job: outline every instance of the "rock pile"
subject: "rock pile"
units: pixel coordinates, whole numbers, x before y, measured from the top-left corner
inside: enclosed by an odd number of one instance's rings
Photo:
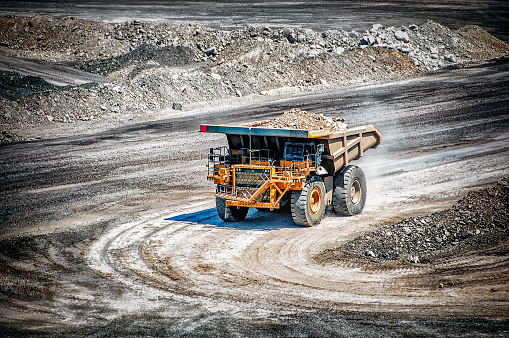
[[[29,76],[24,76],[18,73],[5,71],[0,70],[0,96],[12,101],[17,98],[31,95],[38,92],[46,92],[65,89],[51,84],[39,77]]]
[[[0,18],[0,52],[37,61],[63,63],[88,72],[104,76],[106,83],[70,88],[53,88],[40,79],[8,75],[20,84],[17,91],[0,89],[0,131],[7,135],[33,127],[84,120],[108,119],[117,123],[129,123],[132,117],[140,121],[146,116],[160,111],[185,110],[189,103],[231,100],[248,95],[266,95],[274,89],[287,88],[310,90],[402,79],[443,68],[453,64],[502,57],[509,54],[509,47],[478,27],[471,26],[454,31],[431,21],[419,27],[415,25],[396,28],[377,24],[364,33],[330,30],[320,33],[309,29],[261,27],[224,31],[191,24],[170,25],[165,23],[157,24],[134,21],[114,25],[73,18],[51,19],[38,16],[30,18],[5,16]]]
[[[292,108],[291,110],[285,112],[280,116],[272,120],[257,124],[257,126],[271,128],[284,128],[293,129],[316,130],[320,130],[341,131],[346,129],[347,125],[342,118],[340,119],[310,112],[296,108]]]
[[[368,46],[394,49],[409,56],[415,63],[429,71],[435,71],[450,63],[463,62],[467,60],[485,58],[488,54],[483,46],[484,42],[490,41],[491,45],[501,46],[501,41],[494,38],[484,31],[480,30],[478,26],[466,26],[454,32],[446,27],[431,21],[429,21],[420,27],[416,25],[404,26],[398,28],[392,27],[387,28],[380,24],[373,25],[371,29],[363,34],[360,40],[359,44],[361,48],[367,48]]]
[[[405,259],[409,263],[418,263],[429,259],[429,255],[441,250],[468,243],[482,247],[486,240],[491,241],[495,238],[502,240],[509,238],[509,178],[504,178],[493,187],[478,191],[471,192],[449,209],[426,216],[420,217],[411,217],[388,227],[384,227],[359,237],[331,251],[338,251],[356,257],[365,257],[381,261]]]
[[[9,15],[0,17],[0,46],[7,47],[18,56],[47,61],[75,61],[101,57],[107,57],[130,51],[129,47],[121,42],[113,38],[114,31],[111,25],[90,20],[85,20],[72,17],[68,17],[61,19],[53,19],[37,15],[29,18],[19,17]]]

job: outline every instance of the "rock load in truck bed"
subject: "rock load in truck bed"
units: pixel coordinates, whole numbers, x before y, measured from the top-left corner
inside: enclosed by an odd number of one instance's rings
[[[245,126],[271,128],[292,129],[315,130],[322,130],[326,129],[332,131],[342,131],[346,130],[347,126],[343,119],[336,118],[310,112],[296,108],[292,108],[291,110],[285,112],[280,116],[272,120],[260,121]]]

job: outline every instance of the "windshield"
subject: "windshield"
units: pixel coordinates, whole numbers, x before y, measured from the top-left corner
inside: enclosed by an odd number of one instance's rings
[[[302,143],[286,143],[285,148],[284,156],[286,160],[290,160],[295,161],[295,160],[302,161],[304,160],[304,157],[306,157],[310,155],[314,155],[314,144]]]
[[[291,144],[286,146],[286,156],[289,156],[296,157],[294,156],[301,157],[303,156],[303,145],[299,144]]]

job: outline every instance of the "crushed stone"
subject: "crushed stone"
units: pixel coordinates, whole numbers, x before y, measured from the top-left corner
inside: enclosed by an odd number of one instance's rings
[[[64,65],[104,77],[106,83],[90,83],[86,85],[54,88],[41,78],[12,74],[2,74],[19,83],[10,82],[9,89],[0,88],[0,134],[17,137],[0,137],[0,143],[23,139],[23,131],[30,127],[49,128],[56,124],[72,124],[78,121],[104,120],[127,124],[132,119],[142,120],[154,112],[164,111],[169,117],[173,112],[184,111],[193,103],[235,99],[246,95],[267,95],[272,89],[293,88],[300,91],[317,90],[408,78],[458,65],[509,56],[509,46],[477,26],[467,26],[454,31],[431,20],[420,26],[386,27],[382,24],[375,24],[366,32],[335,30],[317,32],[309,29],[291,28],[252,27],[228,31],[214,29],[195,24],[158,24],[133,21],[116,24],[101,23],[72,17],[54,19],[38,16],[27,18],[9,15],[0,17],[0,54],[27,59],[44,64]]]
[[[430,262],[435,254],[462,246],[481,249],[487,247],[495,242],[509,239],[509,178],[504,178],[494,186],[477,191],[471,191],[450,208],[433,214],[419,217],[410,217],[392,225],[383,227],[358,237],[336,248],[328,249],[321,253],[317,259],[332,261],[340,257],[367,259],[374,261],[393,261],[400,260],[412,264]]]
[[[256,122],[250,126],[273,128],[298,129],[309,130],[319,130],[342,131],[346,129],[347,125],[343,119],[323,115],[305,111],[298,108],[293,108],[290,110],[285,112],[280,116],[272,120]]]

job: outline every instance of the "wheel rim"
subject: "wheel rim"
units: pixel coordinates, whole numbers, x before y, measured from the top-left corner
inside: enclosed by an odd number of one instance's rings
[[[361,184],[359,180],[357,179],[352,183],[350,191],[351,199],[351,200],[354,205],[357,205],[361,200],[362,193],[361,188]]]
[[[312,214],[314,214],[318,213],[319,210],[321,205],[321,197],[320,190],[316,187],[312,190],[310,198],[310,210]]]

